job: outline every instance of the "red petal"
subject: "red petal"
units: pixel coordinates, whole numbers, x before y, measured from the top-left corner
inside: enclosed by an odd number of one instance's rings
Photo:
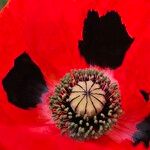
[[[137,40],[128,52],[126,58],[122,67],[116,71],[115,75],[119,81],[123,98],[123,104],[125,111],[129,114],[136,110],[140,110],[140,117],[147,113],[146,104],[139,93],[138,89],[143,87],[149,91],[149,71],[147,67],[149,63],[148,42],[149,40],[148,19],[149,10],[148,5],[149,1],[132,1],[126,0],[118,1],[114,0],[96,1],[90,0],[85,2],[79,1],[71,1],[67,0],[63,1],[53,0],[38,1],[34,0],[11,0],[10,3],[3,11],[0,15],[0,69],[1,67],[0,76],[0,80],[2,80],[12,66],[14,59],[23,52],[26,51],[41,69],[50,83],[54,80],[58,79],[68,71],[73,68],[81,68],[87,66],[84,60],[80,57],[77,46],[77,43],[81,36],[83,21],[88,9],[92,8],[97,10],[102,14],[109,10],[116,9],[121,16],[127,27],[130,34],[134,36]],[[100,149],[98,148],[107,149],[123,149],[126,145],[132,147],[128,142],[121,145],[115,143],[107,137],[102,138],[98,143],[94,142],[80,143],[64,137],[57,136],[58,132],[54,129],[55,133],[52,137],[49,132],[49,128],[45,124],[48,118],[46,114],[41,115],[41,110],[40,105],[37,109],[26,111],[21,110],[8,103],[6,96],[1,85],[0,84],[1,113],[0,115],[1,119],[0,128],[1,132],[0,145],[3,149],[29,149],[51,149],[49,148],[61,149],[63,144],[63,149],[78,149],[89,148]],[[133,95],[131,95],[130,91],[134,91]],[[139,64],[139,59],[141,60]]]

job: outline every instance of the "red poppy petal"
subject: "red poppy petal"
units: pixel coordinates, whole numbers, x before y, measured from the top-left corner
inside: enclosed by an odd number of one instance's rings
[[[68,71],[73,68],[78,68],[87,66],[84,60],[81,59],[77,48],[77,42],[81,37],[82,25],[88,9],[91,8],[97,9],[102,14],[106,13],[106,11],[114,9],[118,11],[125,23],[130,34],[136,37],[146,34],[148,23],[147,24],[148,5],[148,1],[116,1],[108,0],[101,2],[90,0],[85,3],[81,1],[67,1],[62,2],[58,1],[50,1],[48,0],[43,3],[43,1],[34,1],[27,0],[23,1],[15,0],[11,0],[10,4],[6,7],[0,15],[0,54],[1,52],[0,61],[0,66],[1,70],[0,75],[0,80],[2,80],[12,66],[14,59],[26,50],[34,61],[42,70],[49,82],[55,79],[58,79]],[[70,146],[76,148],[84,148],[93,147],[97,149],[101,147],[101,146],[106,149],[119,148],[123,148],[124,144],[120,146],[112,142],[105,144],[105,142],[109,139],[105,136],[101,143],[97,144],[92,143],[80,144],[66,140],[63,136],[57,142],[57,138],[50,136],[50,141],[47,135],[45,138],[41,135],[37,136],[38,127],[35,129],[36,133],[31,132],[23,126],[20,130],[17,125],[13,130],[8,124],[18,124],[21,126],[24,124],[32,124],[36,126],[39,124],[43,124],[47,121],[44,114],[43,119],[39,119],[41,112],[39,108],[28,111],[23,111],[7,103],[7,99],[1,84],[0,86],[0,91],[2,102],[1,106],[2,110],[1,116],[4,126],[1,128],[4,138],[0,140],[5,149],[20,149],[24,145],[25,149],[42,149],[43,145],[46,147],[60,149],[58,144],[64,141],[66,149],[70,149]],[[125,65],[124,71],[118,71],[118,76],[116,73],[116,77],[120,83],[123,96],[123,106],[129,113],[133,110],[132,108],[138,109],[142,106],[146,106],[139,99],[140,95],[137,94],[138,90],[136,87],[136,82],[138,79],[132,70],[139,67],[137,64],[132,66],[131,59],[133,55],[139,58],[139,55],[134,52],[132,54],[130,49],[128,55],[131,53],[130,60],[123,60],[129,65]],[[149,90],[149,85],[143,80],[144,72],[141,75],[140,81],[144,81],[137,86]],[[133,98],[137,98],[140,105],[137,105],[135,100],[129,104],[131,98],[128,93],[132,90],[136,91]],[[142,60],[148,59],[146,53],[142,55]],[[125,71],[130,64],[132,69],[127,73]],[[130,77],[131,73],[136,79],[134,83],[132,78]],[[132,85],[128,91],[127,87],[131,81]],[[146,78],[149,82],[148,74],[146,74]],[[143,66],[139,69],[143,72]],[[30,140],[26,143],[23,143],[28,139]],[[23,135],[20,139],[20,132]],[[145,47],[144,43],[141,47],[147,48]],[[9,136],[12,140],[7,140]],[[127,76],[123,76],[124,72]],[[123,79],[127,77],[127,81]],[[18,131],[18,135],[14,136]],[[144,113],[147,110],[143,110]]]
[[[150,85],[149,87],[150,81],[149,73],[150,73],[149,69],[147,69],[147,65],[149,64],[149,60],[150,54],[148,51],[149,47],[149,39],[150,39],[149,35],[143,34],[141,34],[139,38],[137,35],[137,39],[134,42],[133,46],[131,46],[131,47],[127,53],[126,58],[122,67],[115,71],[115,76],[118,80],[120,84],[120,88],[121,88],[124,106],[129,110],[126,111],[130,111],[135,113],[138,112],[140,112],[138,114],[139,118],[141,114],[142,117],[142,112],[144,116],[144,114],[149,113],[149,102],[146,102],[140,92],[141,89],[145,89],[146,91],[150,91]],[[145,28],[145,33],[149,33],[150,30],[146,29]]]

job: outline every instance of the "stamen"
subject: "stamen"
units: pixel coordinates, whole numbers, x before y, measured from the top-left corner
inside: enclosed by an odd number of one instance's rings
[[[50,108],[52,112],[52,116],[57,126],[61,129],[63,134],[67,134],[71,137],[82,140],[91,139],[96,139],[106,133],[117,121],[122,112],[120,101],[120,94],[119,89],[117,83],[111,83],[109,77],[103,73],[97,70],[93,69],[87,69],[83,70],[74,70],[70,73],[66,74],[60,82],[60,84],[56,87],[54,95],[50,99]]]

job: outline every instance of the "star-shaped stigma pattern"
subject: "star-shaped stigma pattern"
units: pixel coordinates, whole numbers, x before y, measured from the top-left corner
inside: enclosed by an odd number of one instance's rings
[[[70,104],[73,110],[78,114],[84,116],[86,114],[90,117],[95,115],[101,112],[106,102],[105,97],[105,93],[100,87],[100,85],[95,83],[91,81],[79,81],[78,84],[73,87],[72,92],[69,98],[70,102]]]

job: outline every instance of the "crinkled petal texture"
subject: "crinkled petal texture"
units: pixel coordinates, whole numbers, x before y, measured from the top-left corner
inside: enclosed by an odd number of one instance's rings
[[[111,10],[117,11],[125,24],[128,31],[135,39],[132,45],[126,54],[123,64],[118,68],[113,71],[114,77],[118,80],[122,96],[122,102],[124,113],[118,124],[118,127],[111,133],[95,141],[88,141],[84,142],[72,140],[68,137],[60,135],[60,133],[51,120],[47,100],[47,95],[42,96],[43,102],[41,103],[35,108],[24,110],[13,105],[7,100],[7,96],[3,88],[2,83],[0,83],[0,131],[1,135],[0,140],[0,149],[7,150],[15,149],[16,150],[31,150],[66,149],[66,150],[73,149],[96,149],[94,150],[102,149],[107,150],[116,149],[144,149],[143,143],[135,147],[131,143],[131,137],[137,122],[143,119],[150,111],[150,102],[145,102],[140,92],[141,88],[147,91],[150,91],[150,76],[149,61],[150,55],[149,51],[150,47],[149,43],[150,39],[149,33],[150,33],[149,19],[150,9],[150,2],[147,0],[131,0],[124,0],[120,1],[116,0],[85,0],[87,1],[79,0],[47,0],[43,1],[29,0],[10,0],[5,8],[0,13],[0,80],[2,81],[12,67],[13,67],[14,59],[20,55],[25,51],[39,67],[43,73],[49,88],[49,93],[53,92],[53,87],[63,75],[72,69],[90,67],[80,55],[78,48],[78,40],[81,39],[82,35],[83,22],[89,9],[95,9],[102,15]]]

